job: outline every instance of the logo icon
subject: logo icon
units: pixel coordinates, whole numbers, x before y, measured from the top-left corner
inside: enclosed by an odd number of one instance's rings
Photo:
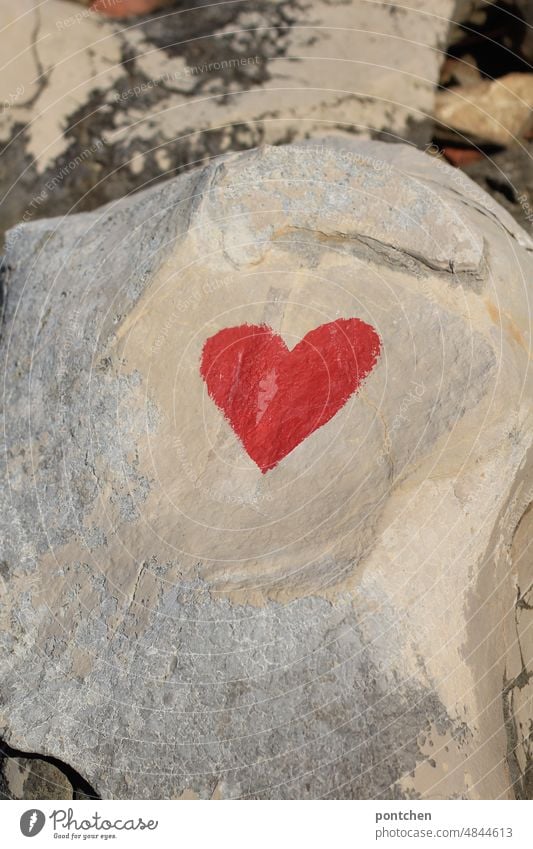
[[[20,828],[23,835],[27,837],[33,837],[40,833],[45,824],[46,818],[44,813],[38,809],[30,809],[23,813],[20,820]]]

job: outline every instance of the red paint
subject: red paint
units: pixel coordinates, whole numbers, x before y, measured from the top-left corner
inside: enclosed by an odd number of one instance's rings
[[[472,148],[456,148],[449,146],[445,146],[443,149],[443,153],[448,162],[456,167],[461,167],[480,160],[483,159],[484,155],[482,151]]]
[[[338,320],[320,326],[310,332],[290,351],[281,337],[265,325],[245,325],[223,329],[206,341],[203,349],[200,369],[210,396],[229,421],[249,455],[264,473],[271,469],[314,431],[328,422],[343,406],[376,364],[381,348],[379,336],[373,327],[356,318]]]
[[[168,4],[167,0],[93,0],[90,4],[90,9],[112,18],[123,18],[148,14]]]

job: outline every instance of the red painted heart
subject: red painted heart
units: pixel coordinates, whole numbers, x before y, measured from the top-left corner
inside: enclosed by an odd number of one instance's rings
[[[207,340],[203,349],[200,369],[210,396],[229,421],[250,457],[265,474],[314,431],[328,422],[343,406],[376,364],[381,348],[380,339],[374,328],[357,318],[335,320],[310,331],[290,352],[280,336],[266,325],[245,325],[223,329]]]

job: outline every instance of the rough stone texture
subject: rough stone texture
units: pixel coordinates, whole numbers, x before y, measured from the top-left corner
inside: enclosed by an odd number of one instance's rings
[[[33,799],[94,799],[99,797],[95,791],[82,776],[66,764],[56,759],[17,750],[0,740],[0,799],[16,800]]]
[[[23,758],[10,758],[2,761],[0,776],[0,798],[13,800],[32,799],[74,799],[73,788],[67,777],[55,766],[43,760]]]
[[[2,732],[10,745],[60,758],[83,775],[103,797],[406,798],[508,798],[527,785],[530,712],[517,661],[516,599],[526,628],[532,559],[513,555],[514,534],[531,502],[531,392],[529,308],[533,242],[510,216],[461,173],[403,145],[327,142],[264,149],[235,155],[92,213],[30,223],[10,242],[8,295],[2,345],[6,480],[0,503],[1,571],[4,587],[1,632]],[[382,356],[362,388],[338,414],[263,476],[206,393],[198,368],[204,340],[226,326],[267,323],[292,347],[313,327],[338,318],[358,317],[375,327],[382,341]],[[524,666],[531,670],[531,642],[524,641]]]
[[[449,26],[448,16],[459,17],[471,4],[452,0],[410,0],[399,5],[371,0],[295,0],[210,3],[192,3],[128,25],[102,18],[79,5],[61,0],[3,0],[5,66],[0,79],[0,142],[4,148],[0,162],[3,229],[44,216],[90,209],[229,150],[247,149],[265,142],[277,144],[322,133],[380,133],[420,142],[430,141],[435,84]]]

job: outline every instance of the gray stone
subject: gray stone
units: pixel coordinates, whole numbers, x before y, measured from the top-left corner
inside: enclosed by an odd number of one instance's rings
[[[104,798],[498,798],[516,796],[528,769],[524,699],[515,717],[509,695],[519,673],[514,615],[518,582],[523,593],[533,576],[510,555],[516,530],[531,500],[532,415],[528,308],[533,242],[510,216],[461,173],[404,146],[330,141],[238,153],[94,212],[27,224],[8,239],[9,282],[3,338],[5,487],[0,497],[3,597],[1,632],[1,731],[10,745],[56,757],[80,772]],[[204,341],[225,326],[267,323],[292,347],[317,325],[352,316],[374,325],[383,343],[379,361],[360,389],[331,420],[308,437],[267,474],[261,474],[206,391],[198,368]]]

